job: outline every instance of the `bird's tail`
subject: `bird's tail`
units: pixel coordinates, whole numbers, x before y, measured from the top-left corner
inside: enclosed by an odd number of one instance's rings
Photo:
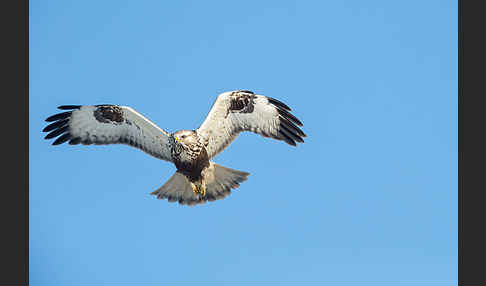
[[[199,193],[195,193],[188,178],[178,171],[161,187],[150,194],[156,195],[158,199],[163,199],[167,198],[169,202],[178,202],[182,204],[192,205],[206,202],[207,201],[213,201],[224,198],[230,194],[232,189],[239,187],[239,184],[245,181],[249,175],[249,173],[227,168],[214,163],[210,161],[210,166],[203,171],[203,182],[206,187],[206,192],[204,196]]]

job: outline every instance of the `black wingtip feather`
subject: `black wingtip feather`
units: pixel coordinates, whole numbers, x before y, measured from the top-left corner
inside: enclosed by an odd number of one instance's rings
[[[51,139],[60,135],[68,130],[69,126],[67,125],[65,126],[57,129],[49,133],[45,136],[45,139]]]
[[[268,101],[274,105],[278,107],[280,107],[286,110],[291,111],[291,108],[282,102],[274,98],[268,97],[267,96]]]
[[[293,115],[286,110],[278,108],[277,109],[278,111],[281,116],[293,122],[299,126],[303,126],[302,122]]]
[[[63,143],[71,139],[71,135],[70,133],[66,133],[56,139],[52,144],[53,145],[58,145]]]
[[[294,133],[290,130],[285,127],[287,126],[281,125],[280,130],[280,132],[286,135],[292,139],[292,140],[300,143],[304,143],[304,142],[303,138],[298,135]]]
[[[281,125],[285,125],[285,127],[294,133],[295,133],[302,137],[307,137],[307,135],[298,127],[292,122],[289,120],[281,116],[279,118],[281,122],[280,123]]]
[[[72,144],[79,144],[81,140],[80,138],[73,138],[72,134],[69,132],[70,124],[69,126],[70,118],[74,109],[79,109],[83,106],[79,105],[63,105],[58,107],[58,109],[65,110],[72,110],[52,115],[44,120],[47,122],[52,122],[43,129],[42,132],[50,132],[43,138],[48,139],[52,139],[57,137],[51,145],[58,145],[68,141]]]
[[[47,122],[50,122],[64,119],[69,118],[72,113],[72,111],[68,111],[68,112],[59,113],[51,116],[44,120]]]
[[[283,140],[290,145],[295,146],[296,146],[296,144],[294,140],[287,135],[281,131],[279,131],[279,134],[282,139]]]
[[[63,110],[67,110],[80,109],[81,107],[81,105],[61,105],[63,106],[59,106],[56,108]]]
[[[279,114],[280,124],[278,133],[281,140],[283,140],[290,145],[294,146],[298,145],[295,142],[304,143],[303,137],[308,136],[297,126],[303,126],[303,123],[296,117],[290,113],[291,108],[284,103],[274,98],[266,97],[269,103],[273,105],[276,109]]]
[[[69,119],[63,119],[50,124],[43,129],[42,132],[48,132],[63,126],[68,123]]]

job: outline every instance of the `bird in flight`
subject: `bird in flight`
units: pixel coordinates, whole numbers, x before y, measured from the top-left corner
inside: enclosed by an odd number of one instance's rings
[[[175,164],[177,171],[165,184],[151,194],[156,195],[158,199],[166,199],[170,202],[178,202],[183,205],[194,205],[225,198],[231,191],[247,179],[249,173],[227,168],[214,163],[211,159],[226,148],[237,137],[240,132],[249,131],[268,137],[283,141],[292,146],[303,142],[306,135],[298,126],[302,126],[302,122],[290,113],[291,109],[285,104],[276,99],[257,94],[247,90],[238,90],[221,93],[216,99],[207,117],[197,130],[180,130],[174,133],[168,133],[130,107],[106,104],[100,105],[64,105],[57,108],[67,111],[50,116],[45,120],[51,123],[42,130],[48,133],[44,139],[56,138],[52,145],[56,145],[66,142],[72,145],[79,144],[90,145],[125,144],[138,148],[155,157]]]

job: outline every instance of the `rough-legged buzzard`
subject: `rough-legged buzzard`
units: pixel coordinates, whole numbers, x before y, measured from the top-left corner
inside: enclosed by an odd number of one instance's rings
[[[174,163],[178,170],[162,187],[151,193],[161,199],[167,198],[169,202],[191,205],[224,198],[235,188],[248,177],[249,173],[235,170],[218,165],[210,160],[229,145],[242,131],[251,131],[266,137],[284,141],[296,147],[296,142],[303,143],[306,135],[298,126],[302,126],[302,122],[290,113],[291,109],[285,104],[273,98],[262,96],[246,90],[237,90],[220,94],[202,125],[197,130],[181,130],[171,134],[163,130],[130,107],[113,105],[96,105],[92,106],[70,105],[58,106],[62,110],[70,110],[46,118],[46,122],[53,122],[44,128],[43,132],[49,132],[45,139],[57,138],[52,145],[56,145],[66,142],[70,144],[125,144],[136,147],[155,157]]]

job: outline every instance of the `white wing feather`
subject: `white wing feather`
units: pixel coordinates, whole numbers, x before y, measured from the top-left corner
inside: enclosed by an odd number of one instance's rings
[[[197,131],[207,142],[206,148],[210,159],[226,148],[238,135],[241,131],[251,131],[266,137],[270,137],[278,140],[282,140],[291,145],[295,146],[297,142],[304,142],[302,137],[306,137],[305,133],[295,125],[303,126],[301,122],[288,111],[292,110],[286,105],[276,99],[254,94],[248,91],[223,92],[215,101],[207,117]],[[241,99],[245,97],[250,99],[245,102]],[[235,108],[238,103],[241,106]]]
[[[45,120],[49,122],[54,121],[43,130],[45,132],[52,131],[46,136],[46,140],[59,136],[53,143],[55,145],[63,143],[69,140],[69,144],[95,144],[99,145],[104,144],[125,144],[138,148],[155,157],[168,161],[172,161],[169,145],[169,134],[133,109],[125,106],[104,105],[100,106],[61,106],[60,109],[73,109],[75,110],[53,115]],[[111,108],[116,108],[118,118],[111,120],[104,118],[100,118],[100,113],[96,118],[96,112],[100,107]]]

